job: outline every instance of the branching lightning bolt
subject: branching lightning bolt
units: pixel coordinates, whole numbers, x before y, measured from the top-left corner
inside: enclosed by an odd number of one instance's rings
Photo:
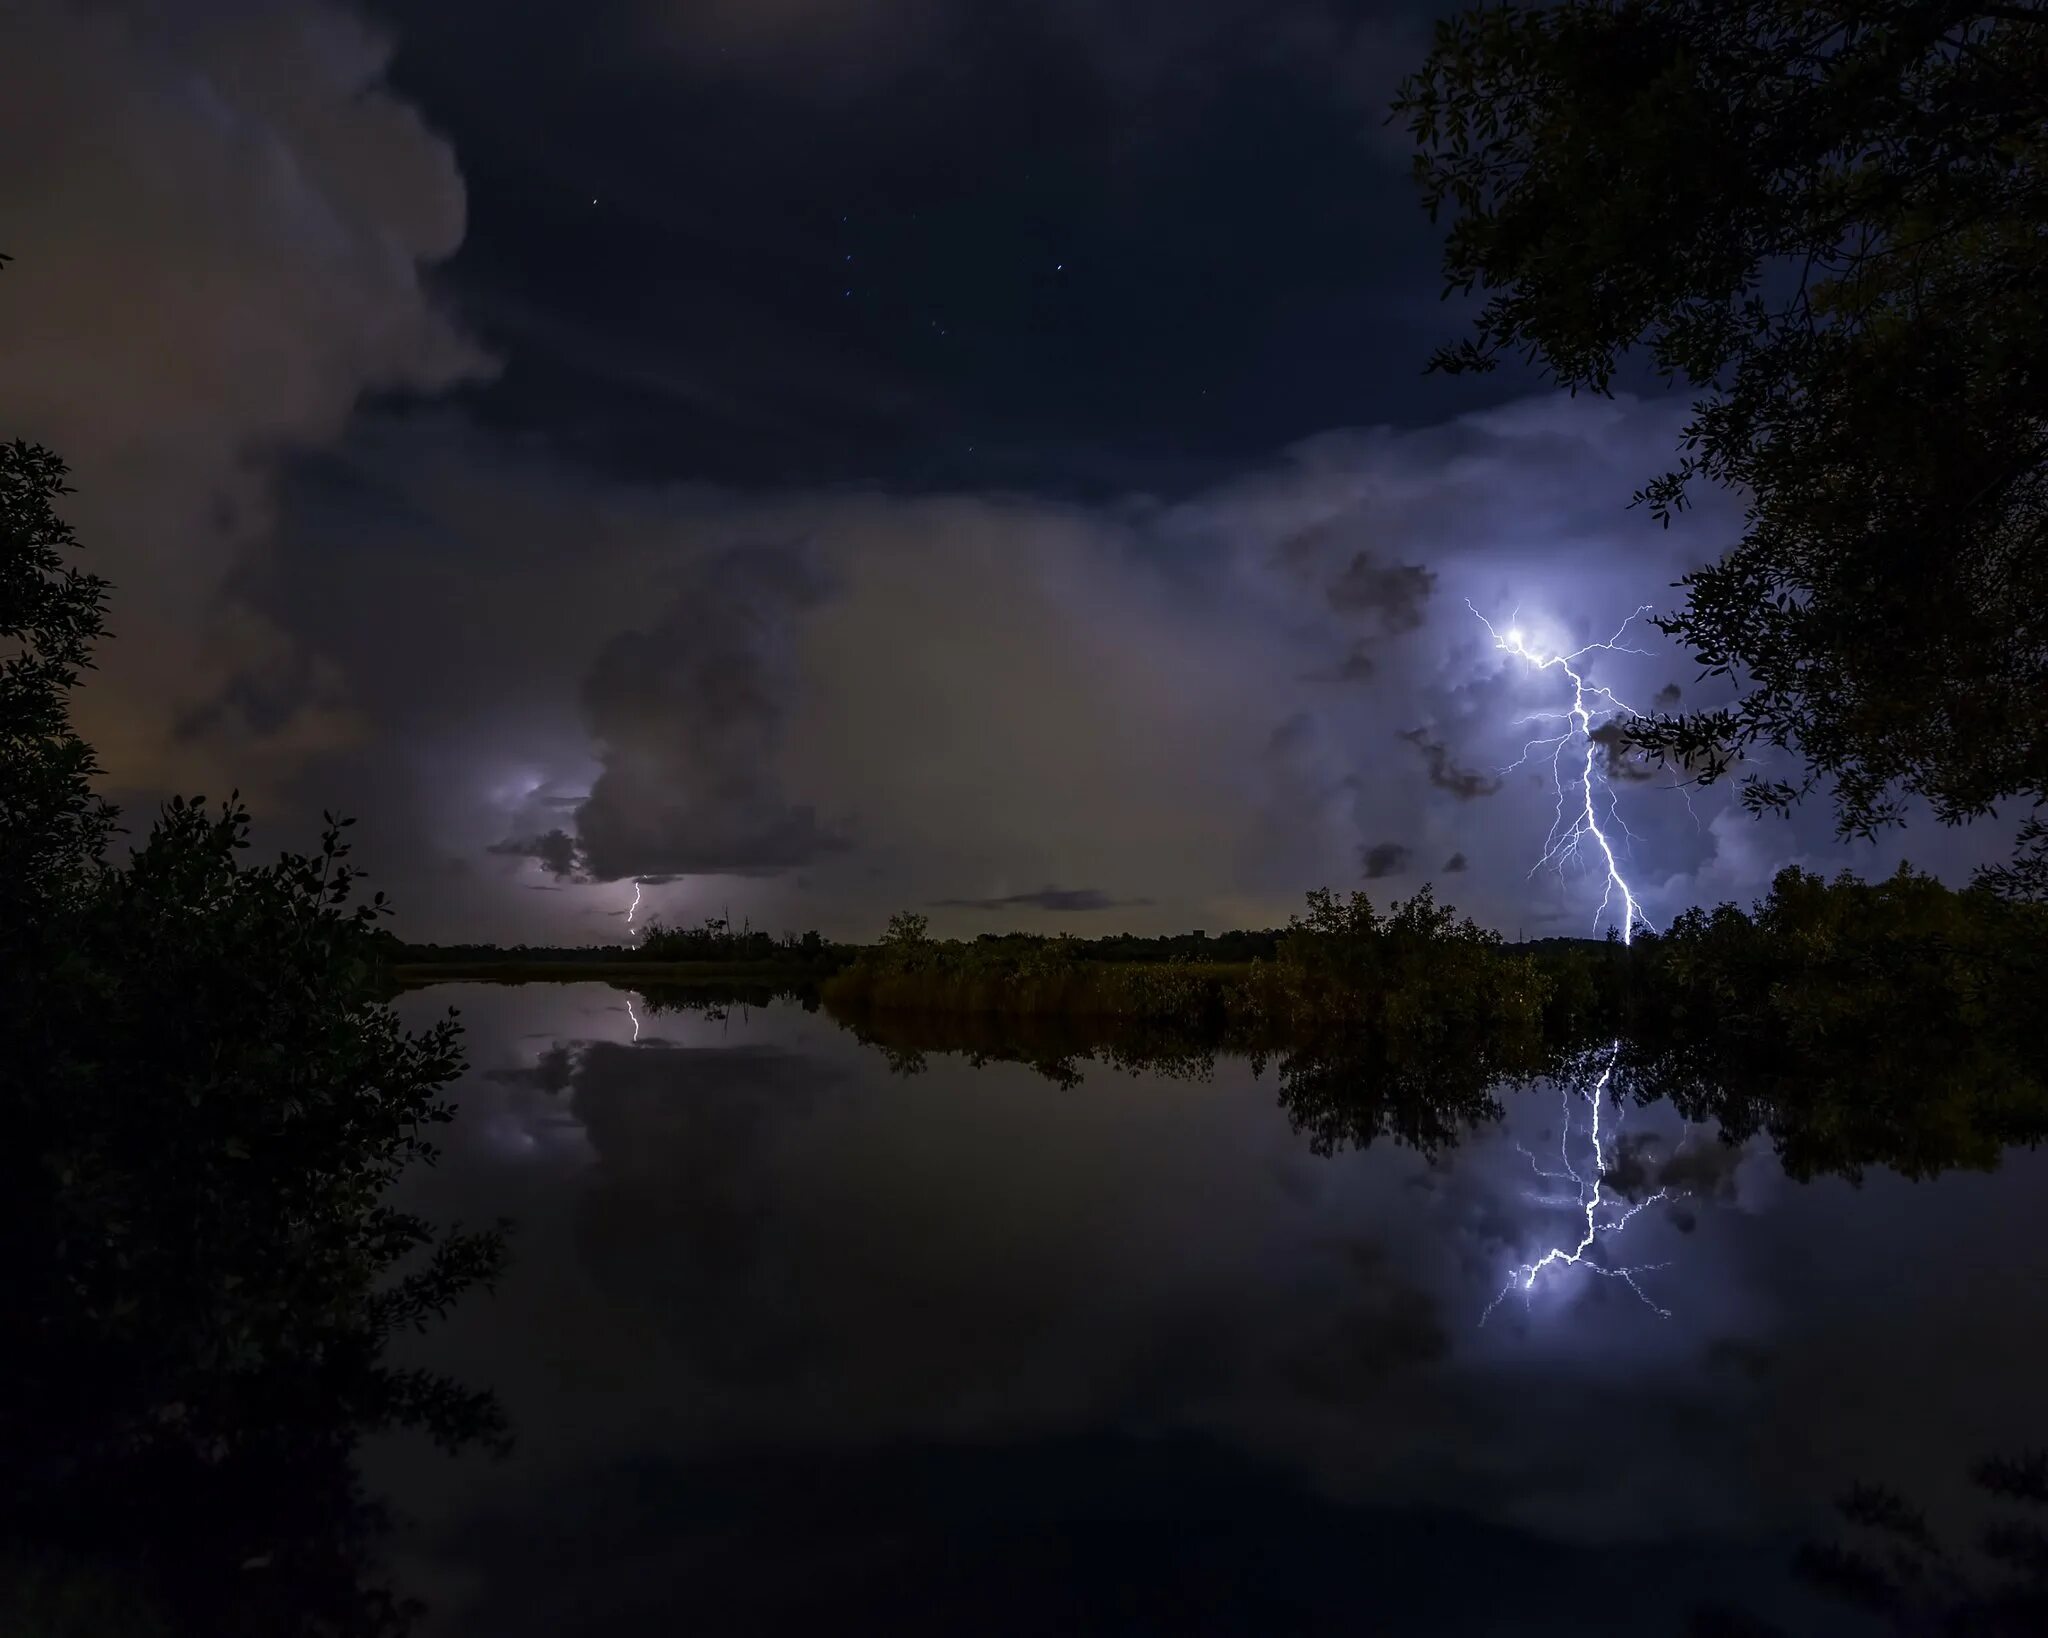
[[[1579,1267],[1597,1275],[1624,1281],[1642,1302],[1662,1317],[1670,1317],[1669,1310],[1656,1303],[1637,1282],[1636,1275],[1664,1266],[1660,1264],[1619,1266],[1593,1261],[1590,1255],[1603,1238],[1617,1234],[1642,1210],[1671,1196],[1663,1187],[1638,1202],[1627,1202],[1612,1194],[1604,1180],[1610,1168],[1610,1153],[1602,1129],[1602,1112],[1621,1043],[1614,1042],[1608,1062],[1584,1098],[1591,1111],[1590,1145],[1592,1158],[1589,1172],[1581,1172],[1572,1162],[1573,1097],[1566,1090],[1559,1144],[1562,1172],[1545,1171],[1526,1147],[1522,1151],[1539,1177],[1571,1183],[1576,1197],[1547,1203],[1573,1203],[1583,1214],[1585,1229],[1575,1245],[1554,1247],[1533,1261],[1515,1267],[1478,1322],[1483,1326],[1502,1300],[1518,1288],[1527,1296],[1545,1270],[1555,1266]]]
[[[1576,666],[1585,655],[1598,651],[1645,654],[1650,651],[1621,645],[1631,623],[1650,611],[1647,606],[1635,610],[1608,641],[1590,644],[1566,654],[1545,656],[1530,647],[1519,625],[1500,632],[1468,602],[1468,606],[1487,628],[1497,648],[1530,663],[1539,671],[1557,670],[1571,683],[1572,701],[1565,711],[1534,714],[1523,721],[1563,723],[1561,732],[1526,743],[1521,757],[1504,772],[1524,766],[1537,752],[1549,751],[1557,796],[1556,813],[1543,853],[1531,871],[1577,860],[1589,839],[1605,878],[1603,896],[1594,916],[1595,931],[1620,897],[1618,924],[1622,942],[1628,943],[1637,924],[1649,925],[1622,871],[1613,841],[1603,827],[1599,808],[1606,807],[1607,822],[1633,841],[1619,813],[1616,793],[1597,767],[1599,747],[1593,737],[1595,711],[1606,717],[1642,715],[1601,684],[1590,683]],[[1582,748],[1576,772],[1568,772],[1568,752]]]
[[[1550,754],[1557,798],[1556,813],[1543,853],[1531,871],[1578,860],[1589,843],[1604,877],[1603,895],[1592,920],[1596,932],[1605,916],[1617,924],[1622,944],[1630,944],[1637,924],[1648,925],[1603,821],[1632,841],[1611,784],[1599,772],[1594,716],[1641,715],[1602,685],[1589,682],[1578,665],[1586,655],[1598,651],[1645,654],[1649,651],[1621,646],[1629,626],[1649,609],[1637,608],[1609,639],[1563,654],[1544,655],[1531,647],[1518,624],[1501,633],[1468,602],[1499,648],[1543,671],[1559,671],[1572,689],[1569,708],[1522,719],[1563,725],[1559,733],[1527,742],[1512,772],[1543,750]],[[1503,1299],[1519,1288],[1527,1297],[1547,1268],[1571,1266],[1626,1283],[1643,1303],[1664,1318],[1670,1315],[1640,1287],[1635,1276],[1661,1265],[1622,1266],[1594,1260],[1596,1247],[1622,1230],[1641,1210],[1670,1196],[1664,1188],[1633,1204],[1614,1193],[1605,1181],[1612,1165],[1602,1115],[1622,1043],[1616,1038],[1604,1067],[1584,1098],[1590,1110],[1590,1164],[1583,1171],[1572,1162],[1573,1094],[1566,1088],[1559,1149],[1562,1171],[1547,1171],[1525,1147],[1522,1151],[1540,1178],[1570,1185],[1570,1193],[1543,1203],[1572,1206],[1583,1215],[1583,1231],[1573,1246],[1557,1245],[1533,1261],[1517,1265],[1480,1318],[1482,1327]]]

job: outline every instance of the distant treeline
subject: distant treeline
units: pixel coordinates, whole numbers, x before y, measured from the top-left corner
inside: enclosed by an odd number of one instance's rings
[[[408,943],[386,934],[381,941],[388,960],[395,964],[491,965],[513,963],[554,965],[650,962],[785,963],[834,968],[852,959],[864,947],[831,942],[815,930],[775,935],[713,917],[698,927],[671,927],[655,920],[633,941],[590,945],[501,945],[486,943]],[[1017,933],[980,935],[972,945],[991,959],[1023,959],[1033,951],[1057,947],[1067,958],[1110,964],[1197,962],[1235,965],[1275,958],[1285,929],[1235,930],[1212,935],[1200,929],[1177,935],[1146,937],[1123,933],[1088,939]]]
[[[776,935],[744,925],[736,930],[724,918],[708,918],[700,927],[673,927],[651,920],[642,934],[631,942],[580,946],[407,943],[387,935],[382,946],[385,960],[393,966],[453,966],[477,968],[528,965],[539,967],[701,963],[724,967],[773,965],[827,972],[852,959],[853,947],[833,944],[815,930]]]
[[[628,942],[578,946],[409,943],[381,934],[386,959],[393,964],[482,966],[713,962],[723,964],[779,963],[835,970],[875,947],[833,942],[814,930],[776,935],[712,918],[698,927],[671,927],[654,920],[640,937]],[[1092,938],[1026,933],[984,933],[965,943],[974,966],[997,970],[1041,966],[1049,956],[1060,963],[1240,966],[1278,960],[1282,945],[1298,928],[1234,929],[1215,934],[1202,930],[1150,937],[1124,932]],[[1599,940],[1554,938],[1504,948],[1537,952],[1599,947]],[[963,941],[946,941],[949,950]]]
[[[777,962],[810,965],[825,963],[836,949],[815,930],[774,936],[746,925],[735,929],[723,918],[709,918],[699,927],[670,927],[658,921],[651,922],[637,945],[640,958],[653,961]]]
[[[503,946],[486,943],[432,944],[411,943],[390,937],[380,941],[380,951],[388,961],[397,964],[441,964],[462,965],[516,962],[555,964],[605,964],[629,962],[640,958],[635,947],[620,945],[564,946],[526,945]]]

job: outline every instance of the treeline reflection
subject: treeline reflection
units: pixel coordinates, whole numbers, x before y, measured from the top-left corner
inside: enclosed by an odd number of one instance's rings
[[[1363,899],[1315,895],[1272,962],[1103,974],[1065,966],[1056,940],[1020,958],[932,940],[910,926],[823,989],[644,990],[650,1008],[713,1011],[791,997],[824,1010],[901,1074],[919,1073],[936,1056],[1021,1065],[1069,1089],[1097,1071],[1207,1078],[1225,1056],[1272,1074],[1281,1108],[1317,1154],[1392,1142],[1432,1155],[1503,1119],[1507,1095],[1540,1082],[1583,1091],[1608,1074],[1607,1096],[1644,1105],[1662,1101],[1735,1144],[1763,1135],[1790,1177],[1848,1176],[1882,1165],[1912,1178],[1994,1166],[2002,1152],[2048,1136],[2048,1082],[2040,1068],[2035,1017],[2048,988],[2048,911],[1977,890],[1958,892],[1907,869],[1879,884],[1786,870],[1754,909],[1687,913],[1663,935],[1516,951],[1421,896],[1380,915]]]

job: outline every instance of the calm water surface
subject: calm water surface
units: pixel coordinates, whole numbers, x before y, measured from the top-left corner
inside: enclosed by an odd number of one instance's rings
[[[1433,1161],[1390,1145],[1318,1158],[1242,1060],[1199,1082],[1097,1068],[1064,1089],[1023,1067],[935,1055],[906,1077],[827,1018],[787,1004],[714,1016],[648,1012],[606,986],[440,987],[402,1000],[413,1023],[459,1005],[472,1060],[440,1168],[409,1181],[406,1202],[441,1217],[516,1219],[512,1276],[421,1344],[418,1359],[501,1391],[520,1437],[507,1462],[378,1448],[370,1475],[409,1515],[403,1575],[437,1607],[431,1632],[499,1635],[807,1632],[1680,1633],[1699,1599],[1734,1601],[1806,1632],[1865,1631],[1786,1575],[1792,1545],[1829,1527],[1828,1501],[1858,1477],[1905,1488],[1945,1526],[1969,1528],[1968,1464],[1978,1455],[2040,1440],[2048,1359],[2048,1155],[2014,1153],[1995,1174],[1792,1184],[1761,1141],[1737,1151],[1655,1109],[1629,1112],[1615,1167],[1683,1190],[1642,1210],[1611,1248],[1640,1285],[1556,1267],[1482,1319],[1516,1265],[1580,1237],[1577,1189],[1543,1173],[1585,1156],[1584,1108],[1544,1091],[1507,1095],[1508,1120]]]

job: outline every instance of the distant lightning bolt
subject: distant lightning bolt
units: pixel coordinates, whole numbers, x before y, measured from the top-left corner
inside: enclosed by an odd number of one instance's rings
[[[638,1042],[640,1035],[640,1023],[633,1005],[631,995],[626,995],[625,1006],[632,1024],[633,1038],[634,1043]]]
[[[641,883],[636,879],[633,885],[634,891],[633,899],[626,914],[626,925],[631,926],[636,913],[641,901]]]
[[[1637,608],[1610,639],[1563,654],[1544,655],[1531,647],[1518,624],[1501,633],[1467,601],[1500,650],[1527,661],[1539,671],[1559,670],[1572,687],[1569,709],[1523,719],[1562,724],[1560,733],[1530,741],[1513,767],[1524,766],[1537,752],[1549,751],[1557,796],[1556,814],[1542,854],[1533,870],[1578,859],[1589,842],[1604,876],[1603,896],[1592,920],[1596,931],[1619,899],[1618,929],[1622,944],[1630,945],[1636,924],[1650,926],[1621,870],[1616,849],[1601,821],[1604,806],[1608,824],[1630,837],[1611,785],[1598,771],[1593,714],[1640,716],[1603,685],[1588,682],[1577,663],[1594,651],[1646,654],[1647,650],[1620,646],[1629,626],[1650,609]],[[1607,1063],[1584,1098],[1590,1110],[1590,1163],[1584,1172],[1572,1163],[1573,1097],[1567,1088],[1559,1147],[1563,1172],[1547,1171],[1524,1149],[1538,1177],[1571,1184],[1573,1193],[1564,1199],[1583,1214],[1584,1230],[1574,1245],[1554,1247],[1533,1261],[1517,1265],[1480,1318],[1482,1327],[1503,1299],[1518,1288],[1527,1296],[1547,1268],[1570,1266],[1625,1282],[1644,1304],[1664,1318],[1670,1315],[1639,1286],[1635,1275],[1663,1265],[1618,1266],[1592,1260],[1596,1246],[1621,1231],[1644,1208],[1670,1196],[1664,1188],[1634,1204],[1613,1195],[1606,1181],[1611,1162],[1601,1116],[1622,1043],[1613,1041]]]

